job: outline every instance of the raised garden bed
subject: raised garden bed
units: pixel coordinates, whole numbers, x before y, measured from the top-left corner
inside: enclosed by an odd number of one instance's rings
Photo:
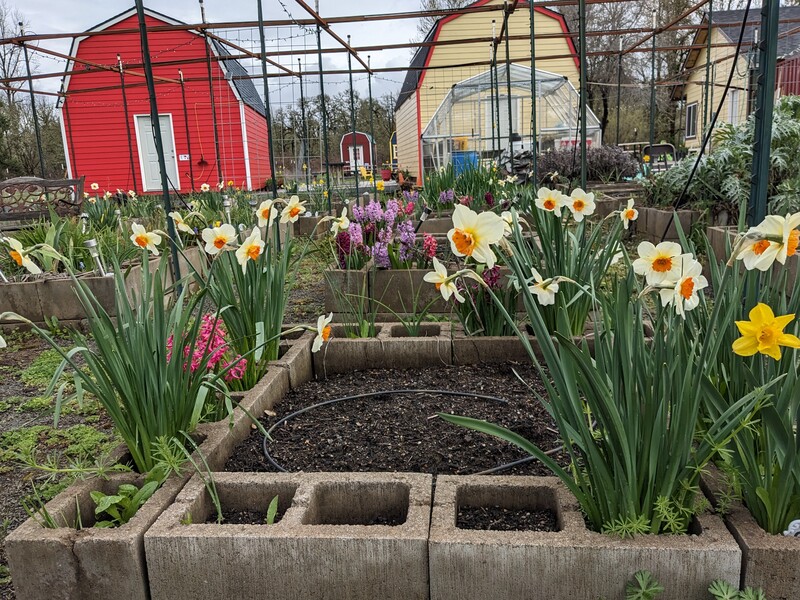
[[[679,210],[675,213],[671,210],[652,207],[638,207],[639,217],[636,222],[638,232],[649,241],[656,244],[662,241],[662,236],[665,241],[679,241],[678,232],[674,221],[678,219],[684,233],[688,238],[692,226],[700,220],[703,214],[701,211],[689,210]],[[673,213],[676,215],[673,220]]]

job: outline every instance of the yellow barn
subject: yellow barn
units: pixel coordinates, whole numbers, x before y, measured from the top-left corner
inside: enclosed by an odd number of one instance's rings
[[[496,126],[501,150],[508,137],[509,116],[505,69],[505,41],[501,42],[497,53],[499,102],[490,96],[491,85],[485,83],[492,78],[488,65],[469,65],[490,60],[490,44],[486,42],[446,43],[455,40],[486,38],[500,34],[503,17],[503,0],[478,0],[470,6],[498,5],[499,10],[449,15],[438,20],[426,37],[425,42],[444,42],[444,45],[420,46],[412,60],[396,104],[397,156],[399,168],[408,170],[412,177],[421,178],[424,168],[430,168],[429,155],[437,150],[437,143],[426,143],[423,149],[423,132],[433,129],[444,102],[452,100],[454,89],[465,90],[471,84],[482,85],[481,98],[471,98],[471,105],[480,107],[480,115],[467,117],[456,110],[447,116],[450,121],[451,148],[472,150],[484,157],[494,141],[494,134],[475,134],[476,130],[485,129],[490,121]],[[537,116],[537,132],[563,126],[570,139],[574,140],[577,115],[577,95],[574,90],[579,84],[579,61],[564,16],[550,9],[534,7],[534,28],[536,35],[547,34],[536,42],[536,66],[537,96],[543,93],[542,88],[558,88],[563,107],[545,118],[551,122],[543,122],[541,116]],[[530,10],[527,2],[519,2],[515,11],[509,18],[509,36],[510,74],[515,87],[512,91],[511,132],[531,132],[530,55]],[[586,120],[590,127],[597,121],[593,114]],[[453,131],[461,133],[452,141]]]

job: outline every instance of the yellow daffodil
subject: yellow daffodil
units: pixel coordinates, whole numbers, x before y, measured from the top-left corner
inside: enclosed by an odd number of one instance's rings
[[[429,283],[433,283],[442,296],[445,301],[448,301],[452,295],[458,302],[462,303],[466,300],[461,294],[458,289],[455,282],[457,275],[448,276],[446,267],[440,263],[441,262],[434,256],[433,261],[434,271],[425,274],[423,280]]]
[[[624,230],[628,230],[630,222],[637,220],[639,215],[638,210],[634,208],[634,201],[632,198],[628,200],[627,207],[620,212],[620,217],[623,223]]]
[[[99,190],[99,186],[98,184],[93,182],[94,183],[91,183],[90,187],[92,191],[96,191]]]
[[[736,258],[744,261],[745,267],[749,270],[755,268],[762,271],[768,270],[775,261],[785,264],[787,258],[796,255],[800,238],[800,212],[784,216],[769,215],[757,226],[750,229],[745,236],[745,242],[741,250],[737,253]]]
[[[565,203],[564,195],[559,191],[543,187],[538,190],[535,204],[539,209],[547,211],[559,216],[561,215],[561,209]]]
[[[644,275],[649,285],[657,285],[667,281],[676,281],[680,275],[682,250],[680,245],[674,242],[662,242],[655,246],[649,242],[641,242],[637,249],[639,256],[633,263],[634,272],[640,275]]]
[[[326,200],[328,198],[329,194],[327,190],[326,190],[324,191],[323,192],[323,196]]]
[[[258,220],[258,226],[263,227],[267,226],[271,227],[277,215],[277,210],[274,204],[273,200],[267,199],[262,202],[257,209],[256,213]]]
[[[580,188],[576,188],[566,199],[567,205],[573,216],[576,222],[581,222],[585,217],[594,213],[596,206],[594,193],[588,193]]]
[[[650,155],[644,155],[642,158],[643,162],[647,164],[648,163],[649,163],[651,159]]]
[[[681,257],[680,276],[675,282],[666,282],[665,286],[669,283],[669,287],[663,287],[659,290],[662,306],[673,304],[677,314],[685,318],[685,313],[697,307],[700,301],[697,291],[708,287],[708,281],[702,274],[702,265],[690,254],[685,254]]]
[[[385,187],[385,185],[383,181],[382,180],[376,182],[376,190],[381,192],[384,191]]]
[[[191,227],[188,226],[179,212],[174,211],[167,214],[172,219],[177,230],[182,232],[191,233],[192,231]]]
[[[289,222],[293,223],[297,221],[300,215],[306,211],[304,203],[302,203],[297,195],[293,195],[281,213],[280,223],[285,223]]]
[[[800,348],[800,339],[794,335],[783,333],[783,329],[795,318],[794,313],[776,317],[771,308],[763,303],[758,303],[749,313],[750,321],[735,321],[742,336],[733,342],[732,349],[739,356],[750,356],[760,352],[777,360],[781,360],[781,353],[780,346],[795,348]]]
[[[499,242],[503,237],[505,229],[505,222],[497,214],[490,212],[484,212],[479,214],[465,206],[459,204],[455,206],[452,218],[454,228],[449,231],[448,235],[453,253],[460,257],[470,256],[478,262],[487,264],[489,268],[493,267],[496,261],[496,257],[490,246]]]
[[[532,267],[532,271],[534,283],[528,286],[529,291],[536,295],[538,303],[543,306],[552,305],[555,303],[555,298],[556,294],[559,290],[559,285],[555,278],[544,279],[536,269]]]
[[[312,345],[312,352],[315,353],[321,349],[322,345],[330,339],[331,335],[331,330],[330,323],[333,317],[333,313],[331,313],[327,316],[321,315],[318,319],[316,328],[317,334]]]
[[[347,207],[344,207],[342,210],[341,216],[337,218],[330,218],[333,222],[330,232],[335,235],[340,231],[346,231],[350,226],[350,222],[347,216]]]
[[[235,228],[231,225],[226,223],[212,228],[205,228],[202,233],[202,238],[205,243],[204,251],[210,255],[215,255],[222,251],[228,244],[235,240],[236,234]]]
[[[18,266],[25,268],[30,274],[39,274],[43,271],[27,256],[28,251],[24,249],[22,243],[14,238],[7,237],[2,239],[10,247],[9,254],[12,259],[16,262]]]
[[[162,241],[162,237],[158,234],[154,232],[148,232],[145,227],[137,223],[131,223],[132,234],[130,237],[131,241],[136,245],[147,250],[155,255],[159,254],[157,247]]]
[[[232,188],[235,185],[233,180],[229,180],[227,183],[227,186]]]
[[[203,183],[200,187],[201,192],[209,192],[210,190],[210,185],[207,183]]]
[[[243,273],[245,273],[249,261],[256,261],[262,253],[265,245],[261,238],[261,230],[255,227],[252,232],[235,252],[237,260],[242,268]]]

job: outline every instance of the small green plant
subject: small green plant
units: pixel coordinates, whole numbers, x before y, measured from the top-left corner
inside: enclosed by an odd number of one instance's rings
[[[268,507],[266,515],[265,522],[268,526],[274,524],[277,515],[278,509],[279,496],[275,495],[277,496],[273,497]]]
[[[635,573],[633,577],[626,586],[625,596],[626,600],[653,600],[665,590],[648,570],[642,570]]]
[[[729,583],[723,580],[714,580],[708,590],[711,593],[713,600],[767,600],[765,593],[760,589],[748,587],[741,591]]]
[[[132,484],[121,484],[114,495],[108,495],[96,490],[89,493],[96,505],[95,510],[96,521],[94,526],[98,528],[111,528],[121,526],[129,522],[145,502],[157,491],[161,484],[162,480],[148,480],[139,488]]]

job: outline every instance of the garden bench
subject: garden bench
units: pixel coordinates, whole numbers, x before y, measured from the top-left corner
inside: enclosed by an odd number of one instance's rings
[[[49,216],[51,208],[60,216],[74,216],[79,214],[83,200],[85,176],[78,179],[49,180],[33,177],[17,177],[0,182],[0,231],[11,231],[16,230],[27,224]]]

